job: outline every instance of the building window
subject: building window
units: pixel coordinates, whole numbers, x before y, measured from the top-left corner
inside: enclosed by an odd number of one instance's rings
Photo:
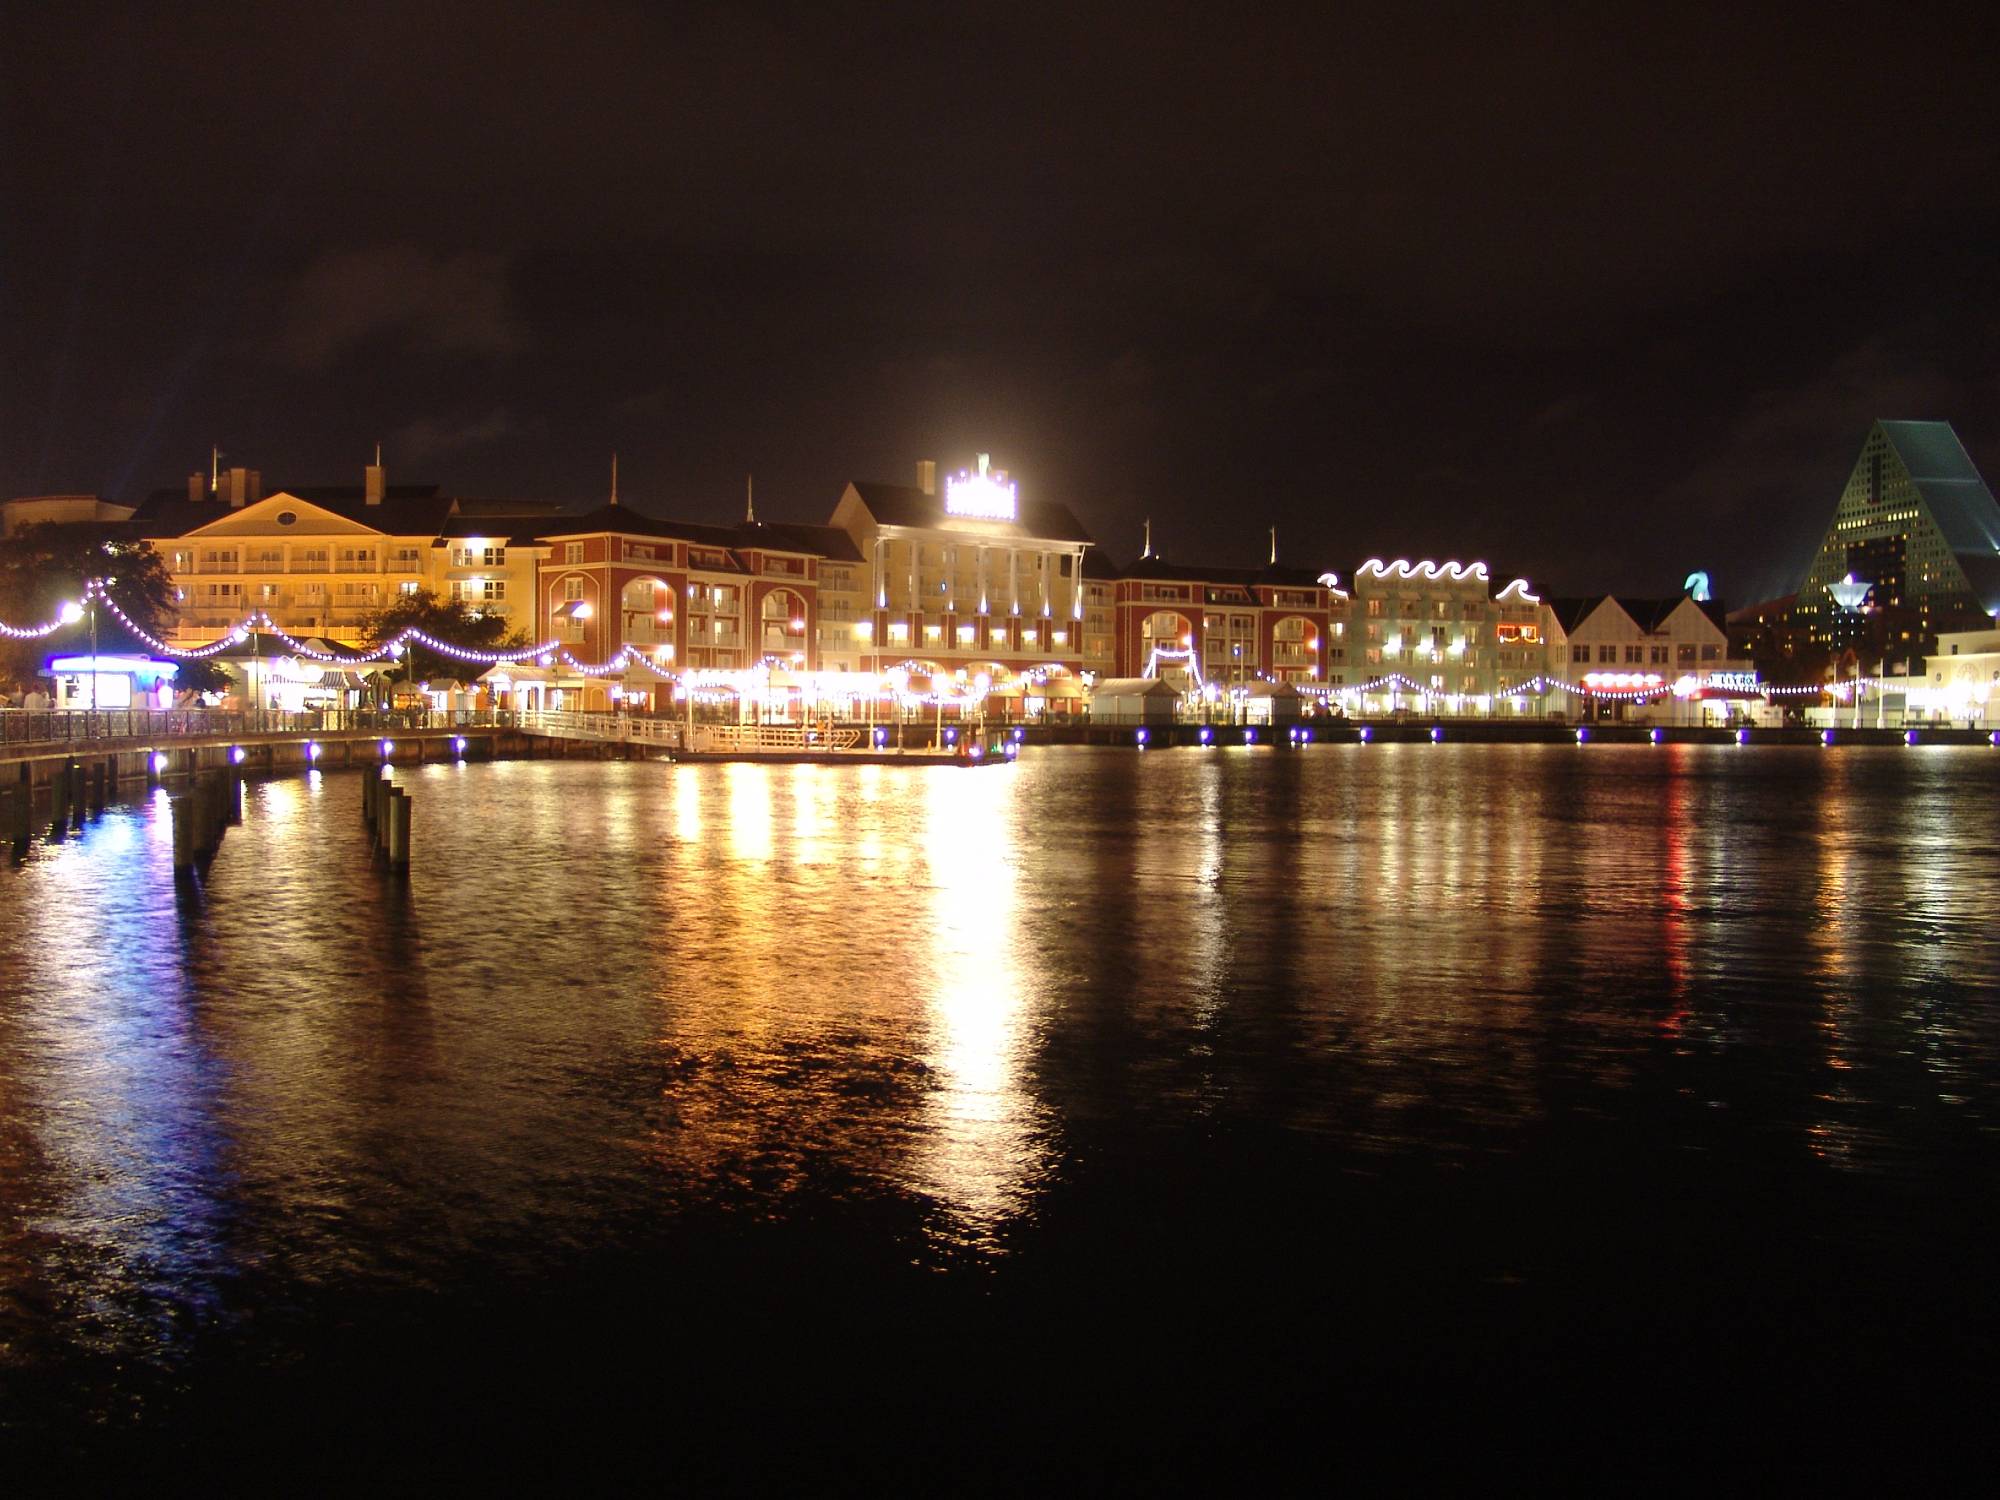
[[[583,544],[579,542],[565,543],[565,563],[573,565],[583,563]]]
[[[1631,665],[1642,664],[1644,648],[1637,644],[1628,644],[1625,648],[1625,663]]]
[[[1701,647],[1701,660],[1705,662],[1713,662],[1719,659],[1719,647],[1712,644],[1706,644]]]
[[[1676,647],[1677,659],[1677,665],[1684,667],[1693,666],[1696,662],[1696,647],[1691,644],[1681,644]]]
[[[1602,664],[1615,664],[1617,660],[1617,646],[1609,644],[1599,646],[1597,660]]]
[[[580,577],[571,577],[564,580],[564,598],[566,602],[583,600],[584,596],[585,580]]]

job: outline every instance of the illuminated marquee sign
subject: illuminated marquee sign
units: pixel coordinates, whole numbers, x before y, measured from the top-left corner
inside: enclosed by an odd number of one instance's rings
[[[1718,671],[1707,673],[1704,683],[1706,688],[1724,691],[1747,693],[1757,693],[1760,689],[1759,678],[1755,672]]]
[[[1017,486],[999,474],[989,474],[989,454],[979,454],[977,473],[963,473],[947,478],[944,508],[948,514],[973,519],[1015,521],[1017,511]]]

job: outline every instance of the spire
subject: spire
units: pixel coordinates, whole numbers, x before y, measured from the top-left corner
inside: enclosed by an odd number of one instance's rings
[[[214,496],[219,490],[219,462],[221,455],[220,447],[212,447],[211,460],[210,494]]]
[[[378,441],[375,445],[375,466],[380,467],[382,463],[382,444]]]
[[[618,472],[617,455],[615,450],[611,456],[611,468],[610,505],[618,506]]]
[[[1152,551],[1150,521],[1149,516],[1144,522],[1144,537],[1142,553],[1142,557],[1149,558],[1153,555]]]
[[[1276,566],[1278,559],[1277,536],[1277,529],[1274,525],[1270,530],[1270,565]]]
[[[746,475],[746,524],[755,524],[756,520],[754,512],[754,475]]]

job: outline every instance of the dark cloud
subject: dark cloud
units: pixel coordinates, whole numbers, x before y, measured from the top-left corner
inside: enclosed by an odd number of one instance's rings
[[[13,225],[0,297],[0,488],[26,490],[169,482],[216,442],[275,473],[346,475],[376,436],[398,433],[399,473],[484,492],[596,497],[609,450],[653,503],[716,520],[735,513],[747,469],[774,513],[822,517],[845,479],[991,452],[1027,485],[1068,500],[1122,552],[1148,516],[1179,551],[1252,560],[1279,523],[1289,556],[1480,555],[1562,589],[1669,587],[1690,562],[1795,546],[1774,532],[1843,467],[1878,399],[1941,403],[1982,462],[2000,463],[1990,387],[1997,124],[1982,11],[1674,7],[1635,22],[1613,7],[1153,6],[1142,16],[1075,6],[648,5],[585,0],[571,7],[354,0],[340,6],[25,7],[10,12],[0,205]]]
[[[426,463],[489,447],[504,440],[528,435],[505,408],[497,408],[482,415],[460,418],[422,418],[395,431],[389,441],[388,452],[399,464]],[[542,423],[527,424],[534,432],[542,429]]]
[[[526,348],[527,335],[512,298],[506,261],[499,255],[469,253],[438,255],[411,244],[392,244],[326,253],[307,266],[285,298],[277,353],[303,371],[322,374],[344,356],[376,339],[389,338],[404,350],[424,354],[502,357]]]

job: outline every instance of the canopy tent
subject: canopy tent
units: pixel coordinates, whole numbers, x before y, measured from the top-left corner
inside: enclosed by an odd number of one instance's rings
[[[1288,725],[1297,723],[1301,718],[1302,696],[1290,683],[1257,680],[1229,690],[1240,700],[1243,721],[1252,724]]]
[[[1158,678],[1113,678],[1100,681],[1089,696],[1089,714],[1091,721],[1154,726],[1173,724],[1182,694],[1170,684]]]

